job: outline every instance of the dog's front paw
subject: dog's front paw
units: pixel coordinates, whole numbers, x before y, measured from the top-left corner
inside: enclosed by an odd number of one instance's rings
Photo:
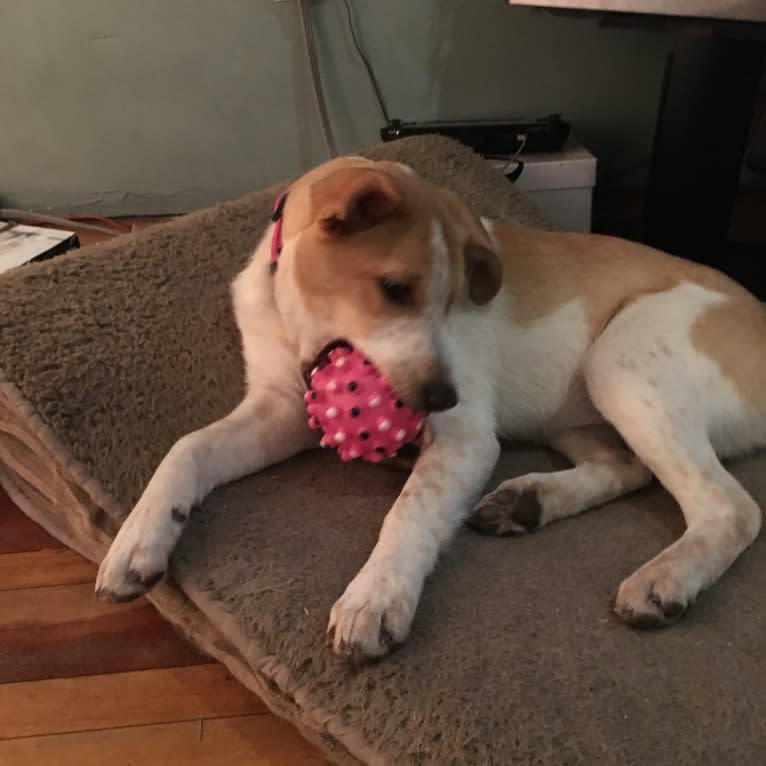
[[[328,640],[336,654],[347,658],[356,663],[382,657],[405,640],[409,632],[416,609],[420,591],[420,584],[414,584],[392,571],[390,567],[378,565],[372,566],[368,563],[349,585],[343,595],[332,607],[328,629]]]
[[[157,583],[166,572],[170,555],[189,515],[174,508],[166,514],[151,514],[144,509],[137,507],[124,523],[99,568],[94,593],[99,600],[117,602],[130,601],[142,595]]]
[[[519,535],[538,528],[541,522],[541,505],[535,484],[523,480],[516,479],[503,482],[498,488],[486,496],[476,505],[466,523],[469,527],[482,534],[501,536]]]
[[[625,580],[619,587],[615,603],[615,611],[625,622],[634,627],[642,629],[649,629],[665,627],[677,621],[687,609],[693,598],[683,580],[674,576],[672,568],[666,565],[649,562]]]

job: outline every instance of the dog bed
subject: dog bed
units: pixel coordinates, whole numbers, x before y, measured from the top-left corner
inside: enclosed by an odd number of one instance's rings
[[[352,669],[324,647],[328,611],[370,552],[384,514],[404,481],[402,472],[364,464],[344,464],[331,453],[308,453],[214,492],[190,521],[167,577],[149,596],[161,612],[340,764],[484,765],[503,764],[761,764],[766,762],[766,623],[762,601],[766,588],[762,537],[672,630],[644,633],[627,628],[611,616],[611,601],[619,581],[677,537],[684,525],[676,503],[657,486],[524,538],[492,539],[461,532],[428,581],[410,639],[400,651],[376,665]],[[242,396],[242,363],[227,290],[266,226],[277,187],[52,261],[16,270],[0,281],[0,480],[21,509],[66,543],[97,562],[164,453],[178,437],[225,414]],[[406,161],[423,175],[460,193],[479,213],[544,226],[544,217],[501,176],[470,151],[444,138],[423,137],[372,148],[368,156]],[[562,461],[541,449],[504,449],[495,478],[560,467]],[[757,456],[736,463],[733,471],[761,502],[766,501],[766,460]]]

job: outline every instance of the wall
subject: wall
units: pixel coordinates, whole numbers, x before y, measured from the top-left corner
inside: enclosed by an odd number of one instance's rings
[[[180,212],[238,195],[292,175],[324,159],[324,147],[311,93],[296,3],[265,0],[132,0],[2,0],[0,7],[0,197],[5,204],[73,212],[85,210],[113,215]],[[578,134],[609,170],[631,165],[648,157],[667,44],[666,35],[650,30],[601,29],[595,21],[508,7],[500,0],[351,0],[361,40],[368,50],[392,115],[406,119],[533,116],[559,111],[574,122]],[[328,98],[340,148],[345,151],[376,141],[382,119],[352,44],[341,0],[315,0],[313,8]]]

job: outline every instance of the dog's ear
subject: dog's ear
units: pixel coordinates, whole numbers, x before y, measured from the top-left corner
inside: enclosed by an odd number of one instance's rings
[[[491,248],[484,244],[469,240],[464,247],[463,251],[465,274],[469,297],[476,305],[484,305],[494,298],[501,288],[503,279],[503,269],[500,261],[496,254]]]
[[[388,174],[382,171],[367,169],[354,169],[346,171],[340,171],[318,183],[312,192],[318,205],[317,221],[321,229],[329,235],[344,235],[363,230],[391,217],[402,211],[403,199],[394,179]]]

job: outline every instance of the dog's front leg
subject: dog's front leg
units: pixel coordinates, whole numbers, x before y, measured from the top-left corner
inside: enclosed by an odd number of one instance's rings
[[[466,516],[474,500],[481,491],[497,460],[500,449],[490,419],[472,417],[460,407],[432,418],[434,440],[418,461],[402,492],[384,520],[378,541],[369,559],[332,608],[327,636],[337,654],[347,656],[356,661],[383,656],[394,646],[403,642],[408,634],[420,596],[424,580],[434,566],[442,546],[447,543]]]
[[[96,595],[104,600],[125,601],[136,598],[157,582],[167,569],[169,558],[187,522],[191,510],[214,488],[287,458],[315,443],[316,438],[308,428],[300,395],[291,396],[274,387],[273,395],[256,394],[247,398],[227,416],[178,440],[160,464],[138,502],[122,526],[100,566],[96,584]]]

